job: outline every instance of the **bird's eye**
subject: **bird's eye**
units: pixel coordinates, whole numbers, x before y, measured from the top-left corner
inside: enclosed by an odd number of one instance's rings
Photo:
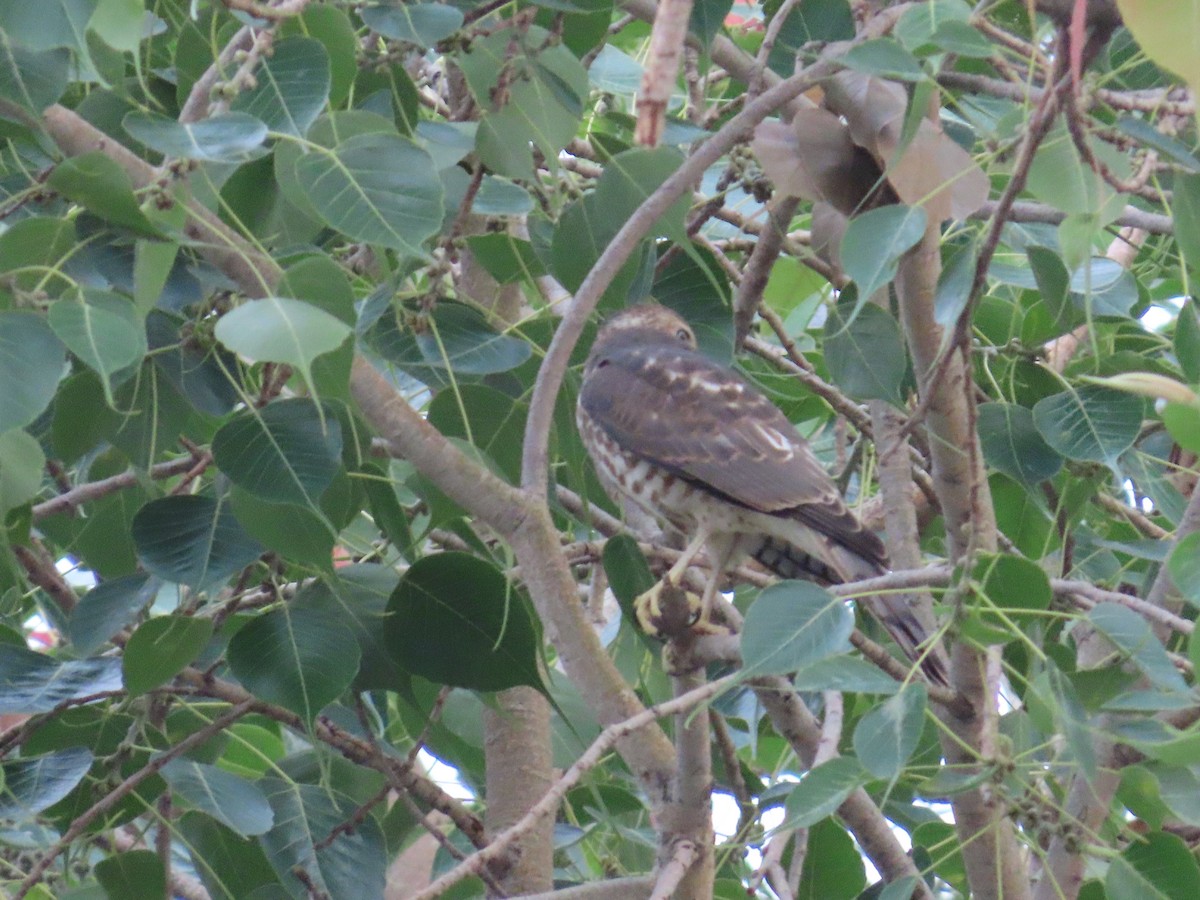
[[[684,342],[689,342],[691,339],[691,333],[685,328],[681,328],[676,331],[675,336],[680,340]]]

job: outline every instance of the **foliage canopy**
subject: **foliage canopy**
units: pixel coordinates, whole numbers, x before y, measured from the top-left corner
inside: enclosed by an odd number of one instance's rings
[[[0,0],[0,880],[18,897],[398,898],[430,884],[412,849],[440,839],[429,896],[510,895],[614,878],[614,897],[648,896],[679,864],[683,896],[773,896],[1200,897],[1195,611],[1200,605],[1200,323],[1190,279],[1200,276],[1200,178],[1194,96],[1197,1],[1101,3],[807,0],[732,8],[729,0],[361,3],[294,0]],[[886,534],[897,570],[886,587],[933,605],[954,658],[952,689],[930,684],[844,603],[854,585],[830,591],[742,570],[728,620],[745,622],[738,640],[670,640],[668,658],[622,614],[674,557],[668,541],[625,526],[588,464],[571,415],[593,317],[651,297],[682,313],[707,354],[741,368],[809,438],[861,515]],[[664,50],[654,13],[689,17],[681,74],[656,75]],[[707,786],[735,799],[734,833],[712,840]],[[427,774],[419,749],[452,765],[471,797],[458,800]],[[664,117],[634,97],[666,87]],[[510,828],[537,801],[546,814]]]

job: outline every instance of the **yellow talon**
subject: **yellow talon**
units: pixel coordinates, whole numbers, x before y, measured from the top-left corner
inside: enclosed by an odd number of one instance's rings
[[[727,634],[728,630],[710,621],[704,614],[701,598],[678,585],[668,576],[634,599],[634,610],[639,626],[650,636],[665,638],[677,637],[689,631],[695,636],[711,634]]]
[[[686,631],[698,612],[698,598],[664,578],[634,600],[634,608],[638,623],[645,632],[656,637],[671,637]]]

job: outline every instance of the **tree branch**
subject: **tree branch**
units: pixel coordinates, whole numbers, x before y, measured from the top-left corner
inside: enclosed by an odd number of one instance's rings
[[[13,900],[20,900],[39,882],[57,857],[65,850],[100,816],[110,811],[122,800],[131,793],[146,779],[162,770],[170,761],[199,746],[252,711],[254,701],[248,700],[238,704],[224,714],[156,756],[105,794],[102,798],[78,816],[58,840],[48,848],[33,866],[18,888]]]
[[[525,830],[534,826],[542,817],[553,814],[562,800],[587,772],[599,764],[605,754],[622,739],[641,730],[648,724],[662,717],[693,709],[710,699],[731,684],[733,676],[727,676],[659,705],[648,707],[629,719],[607,726],[580,757],[546,793],[533,805],[522,819],[494,838],[487,846],[471,856],[463,863],[441,877],[412,900],[432,900],[456,884],[480,871],[493,859],[506,852]]]
[[[919,883],[914,895],[922,900],[932,900],[932,895],[912,860],[898,842],[887,820],[866,791],[860,788],[853,792],[838,809],[838,813],[858,841],[864,852],[889,883],[913,875]],[[787,680],[778,676],[753,680],[751,684],[771,719],[776,730],[790,745],[804,768],[811,770],[822,742],[822,728]]]

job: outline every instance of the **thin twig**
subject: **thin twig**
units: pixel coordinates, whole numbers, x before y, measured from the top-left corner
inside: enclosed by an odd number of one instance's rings
[[[579,758],[538,802],[532,806],[522,819],[504,831],[494,836],[490,843],[415,896],[412,900],[431,900],[466,878],[479,873],[492,860],[500,856],[529,829],[535,826],[541,818],[554,812],[565,796],[587,772],[600,763],[606,753],[624,737],[663,717],[694,708],[710,699],[731,684],[734,676],[726,676],[690,692],[658,705],[648,707],[633,717],[605,728]]]
[[[33,866],[17,890],[14,900],[21,900],[42,878],[58,856],[80,836],[95,819],[111,810],[145,780],[161,771],[168,763],[207,741],[253,710],[254,701],[247,699],[204,727],[182,739],[178,743],[154,758],[104,795],[101,799],[78,816],[58,840],[48,848]]]
[[[148,472],[140,472],[134,469],[100,480],[79,485],[46,501],[34,505],[31,510],[34,521],[38,521],[48,516],[76,509],[83,504],[106,496],[139,483],[140,479],[147,477],[158,480],[189,472],[199,461],[195,456],[176,459],[153,465]]]

